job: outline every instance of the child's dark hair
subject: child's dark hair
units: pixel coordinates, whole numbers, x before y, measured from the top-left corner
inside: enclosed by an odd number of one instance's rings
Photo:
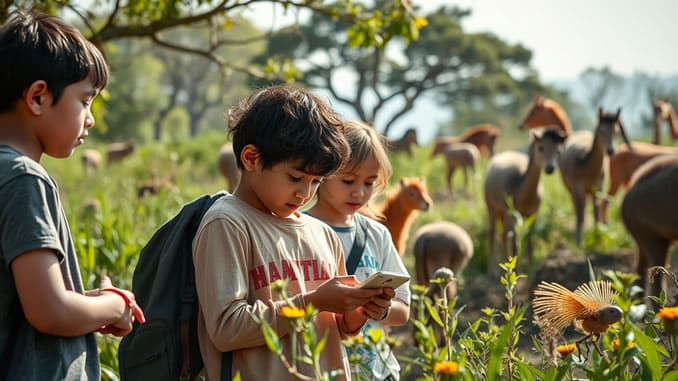
[[[245,99],[234,109],[230,111],[228,128],[233,138],[233,148],[239,168],[243,169],[239,154],[246,145],[251,144],[257,148],[261,157],[263,167],[268,168],[280,162],[290,160],[300,160],[299,170],[318,176],[329,176],[341,167],[349,155],[350,149],[343,133],[343,122],[333,109],[325,102],[305,89],[287,85],[281,85],[264,88],[254,93]]]
[[[67,24],[59,18],[34,11],[16,10],[10,14],[7,23],[0,28],[0,82],[2,86],[0,93],[0,112],[11,111],[23,92],[34,82],[40,80],[45,81],[55,103],[57,103],[65,87],[89,77],[96,89],[102,89],[108,84],[109,72],[102,53],[75,28]]]

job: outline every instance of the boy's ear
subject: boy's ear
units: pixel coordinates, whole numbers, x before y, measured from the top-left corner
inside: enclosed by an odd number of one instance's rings
[[[39,80],[34,82],[25,90],[23,99],[29,111],[36,115],[40,115],[42,112],[42,107],[47,104],[46,98],[49,93],[48,89],[47,84],[44,80]]]
[[[240,157],[243,164],[243,171],[252,171],[256,169],[260,162],[260,155],[256,147],[252,144],[248,144],[241,150]]]

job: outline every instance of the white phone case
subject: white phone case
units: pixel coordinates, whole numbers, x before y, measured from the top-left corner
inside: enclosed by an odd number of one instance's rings
[[[381,271],[371,275],[369,278],[357,285],[357,287],[362,288],[378,288],[385,287],[396,288],[408,281],[409,281],[410,277],[404,274],[389,272]]]

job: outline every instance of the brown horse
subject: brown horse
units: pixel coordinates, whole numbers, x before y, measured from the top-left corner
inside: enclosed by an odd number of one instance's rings
[[[678,118],[674,109],[668,99],[667,97],[661,100],[653,100],[652,104],[654,116],[654,123],[655,133],[653,143],[656,144],[660,144],[661,139],[660,135],[661,135],[660,131],[662,122],[666,121],[668,123],[672,141],[678,140]]]
[[[613,155],[615,150],[614,139],[618,132],[631,150],[632,146],[627,137],[620,118],[621,108],[615,113],[605,112],[599,107],[598,116],[598,124],[594,132],[588,131],[578,131],[568,138],[565,146],[559,157],[559,163],[561,177],[571,197],[576,217],[576,244],[581,246],[584,214],[588,198],[592,199],[594,223],[598,223],[600,216],[600,198],[598,194],[603,188],[604,183],[608,176],[608,164],[609,156]]]
[[[632,177],[629,188],[621,205],[621,214],[624,225],[636,242],[638,249],[636,260],[636,271],[640,277],[639,284],[644,287],[646,295],[658,296],[662,288],[666,287],[666,277],[659,273],[657,279],[649,276],[648,271],[655,266],[669,267],[671,261],[670,250],[672,243],[678,241],[678,205],[675,201],[675,190],[678,185],[678,155],[674,154],[657,156],[639,167]]]
[[[524,119],[519,126],[520,129],[543,128],[541,127],[555,128],[561,131],[565,137],[569,136],[572,132],[571,124],[567,115],[561,106],[556,102],[550,99],[545,98],[542,96],[537,96],[534,100],[532,106]]]
[[[673,154],[678,154],[678,148],[658,145],[640,142],[633,142],[633,149],[630,149],[626,146],[620,146],[609,159],[609,184],[607,197],[603,198],[600,205],[600,216],[603,223],[607,224],[607,210],[609,202],[616,194],[620,186],[628,187],[628,184],[634,172],[644,163],[660,155]]]
[[[409,233],[411,225],[415,218],[418,210],[426,211],[432,206],[432,201],[428,193],[424,177],[417,178],[401,178],[399,187],[389,192],[386,196],[386,200],[376,208],[378,215],[391,234],[393,242],[401,258],[404,254],[407,237]]]
[[[435,139],[433,143],[433,149],[431,154],[431,158],[444,151],[447,146],[454,143],[464,142],[473,144],[479,149],[481,153],[485,153],[488,157],[492,157],[494,154],[494,148],[497,140],[500,135],[500,130],[496,127],[490,124],[482,124],[468,128],[459,136],[442,136]]]
[[[555,170],[559,151],[565,139],[560,131],[555,129],[539,129],[530,132],[532,137],[529,147],[529,154],[513,151],[505,151],[492,158],[489,163],[484,184],[485,205],[487,209],[489,233],[488,273],[495,274],[499,262],[494,254],[495,231],[497,222],[501,223],[503,228],[502,237],[502,249],[505,259],[517,255],[516,216],[512,211],[516,211],[525,219],[537,213],[543,197],[543,187],[541,179],[541,173],[552,174]],[[527,252],[529,264],[532,265],[532,232],[530,228],[527,232]]]
[[[392,152],[405,151],[409,157],[413,157],[413,146],[417,146],[417,133],[415,128],[409,128],[403,135],[400,139],[394,140],[388,140],[388,147]]]

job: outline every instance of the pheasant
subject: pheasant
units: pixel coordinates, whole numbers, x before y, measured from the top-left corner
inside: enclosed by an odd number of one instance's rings
[[[587,334],[583,339],[577,340],[576,345],[579,350],[579,344],[591,339],[596,350],[601,353],[595,341],[613,324],[621,320],[623,313],[619,307],[613,304],[613,297],[617,294],[613,290],[609,281],[590,282],[582,285],[571,291],[559,284],[541,281],[534,293],[533,308],[537,325],[550,336],[557,336],[573,322],[576,329]]]

